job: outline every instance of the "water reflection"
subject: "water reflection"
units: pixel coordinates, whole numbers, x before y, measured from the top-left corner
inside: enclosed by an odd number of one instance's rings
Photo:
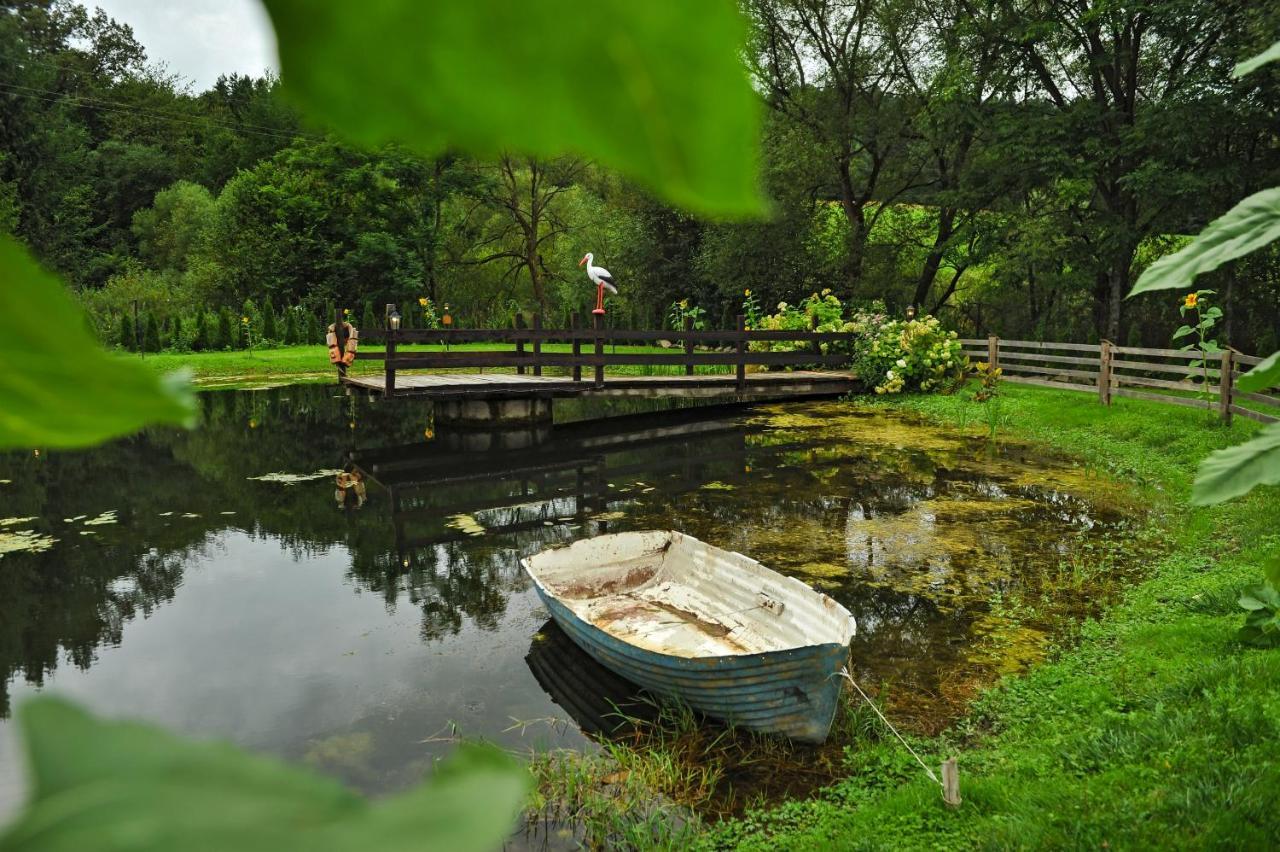
[[[854,658],[865,683],[888,683],[901,713],[922,728],[937,727],[982,682],[1035,660],[1050,635],[1093,605],[1099,588],[1069,573],[1077,553],[1105,546],[1124,513],[1125,492],[1072,464],[1013,446],[994,456],[975,440],[834,403],[641,414],[565,423],[534,433],[461,434],[436,431],[425,404],[356,399],[323,385],[201,395],[202,426],[192,432],[158,429],[87,452],[0,455],[0,618],[0,716],[8,716],[11,701],[49,684],[106,713],[147,717],[192,734],[221,736],[313,764],[373,793],[404,787],[447,748],[454,727],[517,747],[585,744],[579,730],[604,694],[578,663],[562,668],[531,637],[550,636],[545,650],[564,652],[517,563],[521,554],[607,530],[673,527],[759,559],[834,595],[859,618]],[[0,810],[14,798],[12,730],[0,721]],[[46,549],[14,549],[30,539],[52,544]],[[527,724],[567,716],[576,724]]]

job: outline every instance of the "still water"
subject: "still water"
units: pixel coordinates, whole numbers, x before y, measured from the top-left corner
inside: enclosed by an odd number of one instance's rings
[[[888,686],[889,704],[904,723],[921,731],[940,728],[982,684],[1039,660],[1051,640],[1097,603],[1100,578],[1079,575],[1081,560],[1111,547],[1135,509],[1125,489],[1076,462],[836,402],[689,410],[658,415],[558,403],[557,424],[532,434],[437,433],[425,402],[381,403],[312,385],[202,394],[202,425],[194,431],[155,430],[87,452],[0,454],[0,819],[12,812],[22,797],[21,759],[10,717],[12,707],[42,689],[71,697],[101,714],[144,718],[197,737],[220,737],[317,768],[373,795],[398,790],[417,782],[460,733],[488,738],[513,748],[590,747],[582,681],[557,675],[584,665],[576,647],[546,638],[546,615],[517,563],[524,553],[605,531],[672,527],[755,558],[837,597],[858,619],[853,661],[860,682]],[[346,466],[363,475],[363,490],[336,490],[335,474]]]

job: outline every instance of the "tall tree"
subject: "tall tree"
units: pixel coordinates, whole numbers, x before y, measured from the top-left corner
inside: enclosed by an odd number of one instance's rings
[[[862,275],[868,238],[885,208],[919,185],[923,163],[909,155],[908,143],[913,134],[912,117],[916,104],[903,94],[903,67],[894,54],[886,16],[897,13],[893,5],[878,0],[749,0],[748,7],[754,24],[753,71],[772,108],[808,132],[825,168],[828,196],[839,202],[848,222],[846,263],[850,289]],[[899,38],[910,39],[897,22]]]

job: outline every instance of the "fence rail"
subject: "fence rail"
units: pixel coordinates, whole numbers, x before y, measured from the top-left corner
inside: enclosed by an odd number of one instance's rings
[[[851,344],[855,335],[847,332],[821,332],[813,330],[747,330],[744,316],[738,316],[735,330],[696,330],[688,318],[680,331],[613,329],[604,326],[602,315],[593,315],[590,325],[583,323],[580,315],[574,313],[570,328],[543,328],[537,315],[529,326],[519,314],[512,329],[451,329],[415,330],[395,328],[390,320],[395,306],[387,305],[385,328],[360,330],[359,342],[386,344],[383,351],[358,351],[355,360],[377,360],[385,362],[386,393],[394,395],[396,374],[400,370],[476,368],[514,368],[518,374],[542,375],[543,368],[569,368],[574,382],[583,381],[583,369],[591,370],[596,386],[602,385],[606,366],[643,366],[683,368],[685,375],[694,375],[697,366],[735,367],[737,389],[745,390],[747,366],[843,368],[848,365],[849,355],[824,350],[824,344]],[[666,343],[670,351],[659,352],[611,351],[619,344],[630,345]],[[399,345],[428,342],[447,346],[444,352],[398,352]],[[449,350],[450,346],[467,343],[507,344],[511,348],[482,350]],[[337,310],[334,327],[341,352],[346,344],[342,309]],[[787,352],[751,347],[753,343],[789,343],[801,344]],[[545,344],[570,344],[571,352],[551,352],[543,350]],[[345,365],[338,364],[339,375],[345,375]]]
[[[1229,349],[1220,352],[1117,346],[1107,341],[1095,344],[1006,340],[993,336],[986,338],[961,338],[965,354],[1000,367],[1006,380],[1019,383],[1097,393],[1100,401],[1109,405],[1115,396],[1214,410],[1228,423],[1235,414],[1264,423],[1280,422],[1280,388],[1270,388],[1261,393],[1243,393],[1236,388],[1237,378],[1264,359]]]

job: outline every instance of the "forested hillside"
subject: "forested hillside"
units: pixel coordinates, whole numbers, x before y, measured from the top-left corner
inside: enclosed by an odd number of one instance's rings
[[[1231,66],[1273,42],[1280,30],[1280,7],[1241,0],[1174,0],[1105,4],[1004,0],[744,0],[754,28],[749,61],[767,116],[760,152],[771,215],[753,222],[704,221],[669,207],[592,162],[510,155],[495,163],[448,155],[428,161],[399,149],[361,150],[303,121],[278,94],[278,80],[228,76],[204,92],[151,63],[128,26],[71,2],[5,2],[0,20],[0,229],[15,233],[77,290],[109,342],[129,337],[133,300],[155,321],[159,345],[225,347],[241,314],[290,318],[295,339],[310,339],[329,305],[431,304],[466,325],[505,324],[521,309],[561,319],[595,298],[576,261],[591,250],[621,284],[611,321],[639,325],[664,323],[671,302],[689,298],[717,326],[741,312],[746,289],[765,308],[827,288],[853,304],[882,299],[893,313],[913,305],[971,333],[1167,345],[1177,305],[1162,294],[1123,300],[1141,269],[1249,193],[1280,182],[1280,71],[1274,66],[1234,81]],[[1203,278],[1225,311],[1222,340],[1250,352],[1272,352],[1280,334],[1280,253],[1273,247]],[[271,338],[287,339],[283,319]]]

